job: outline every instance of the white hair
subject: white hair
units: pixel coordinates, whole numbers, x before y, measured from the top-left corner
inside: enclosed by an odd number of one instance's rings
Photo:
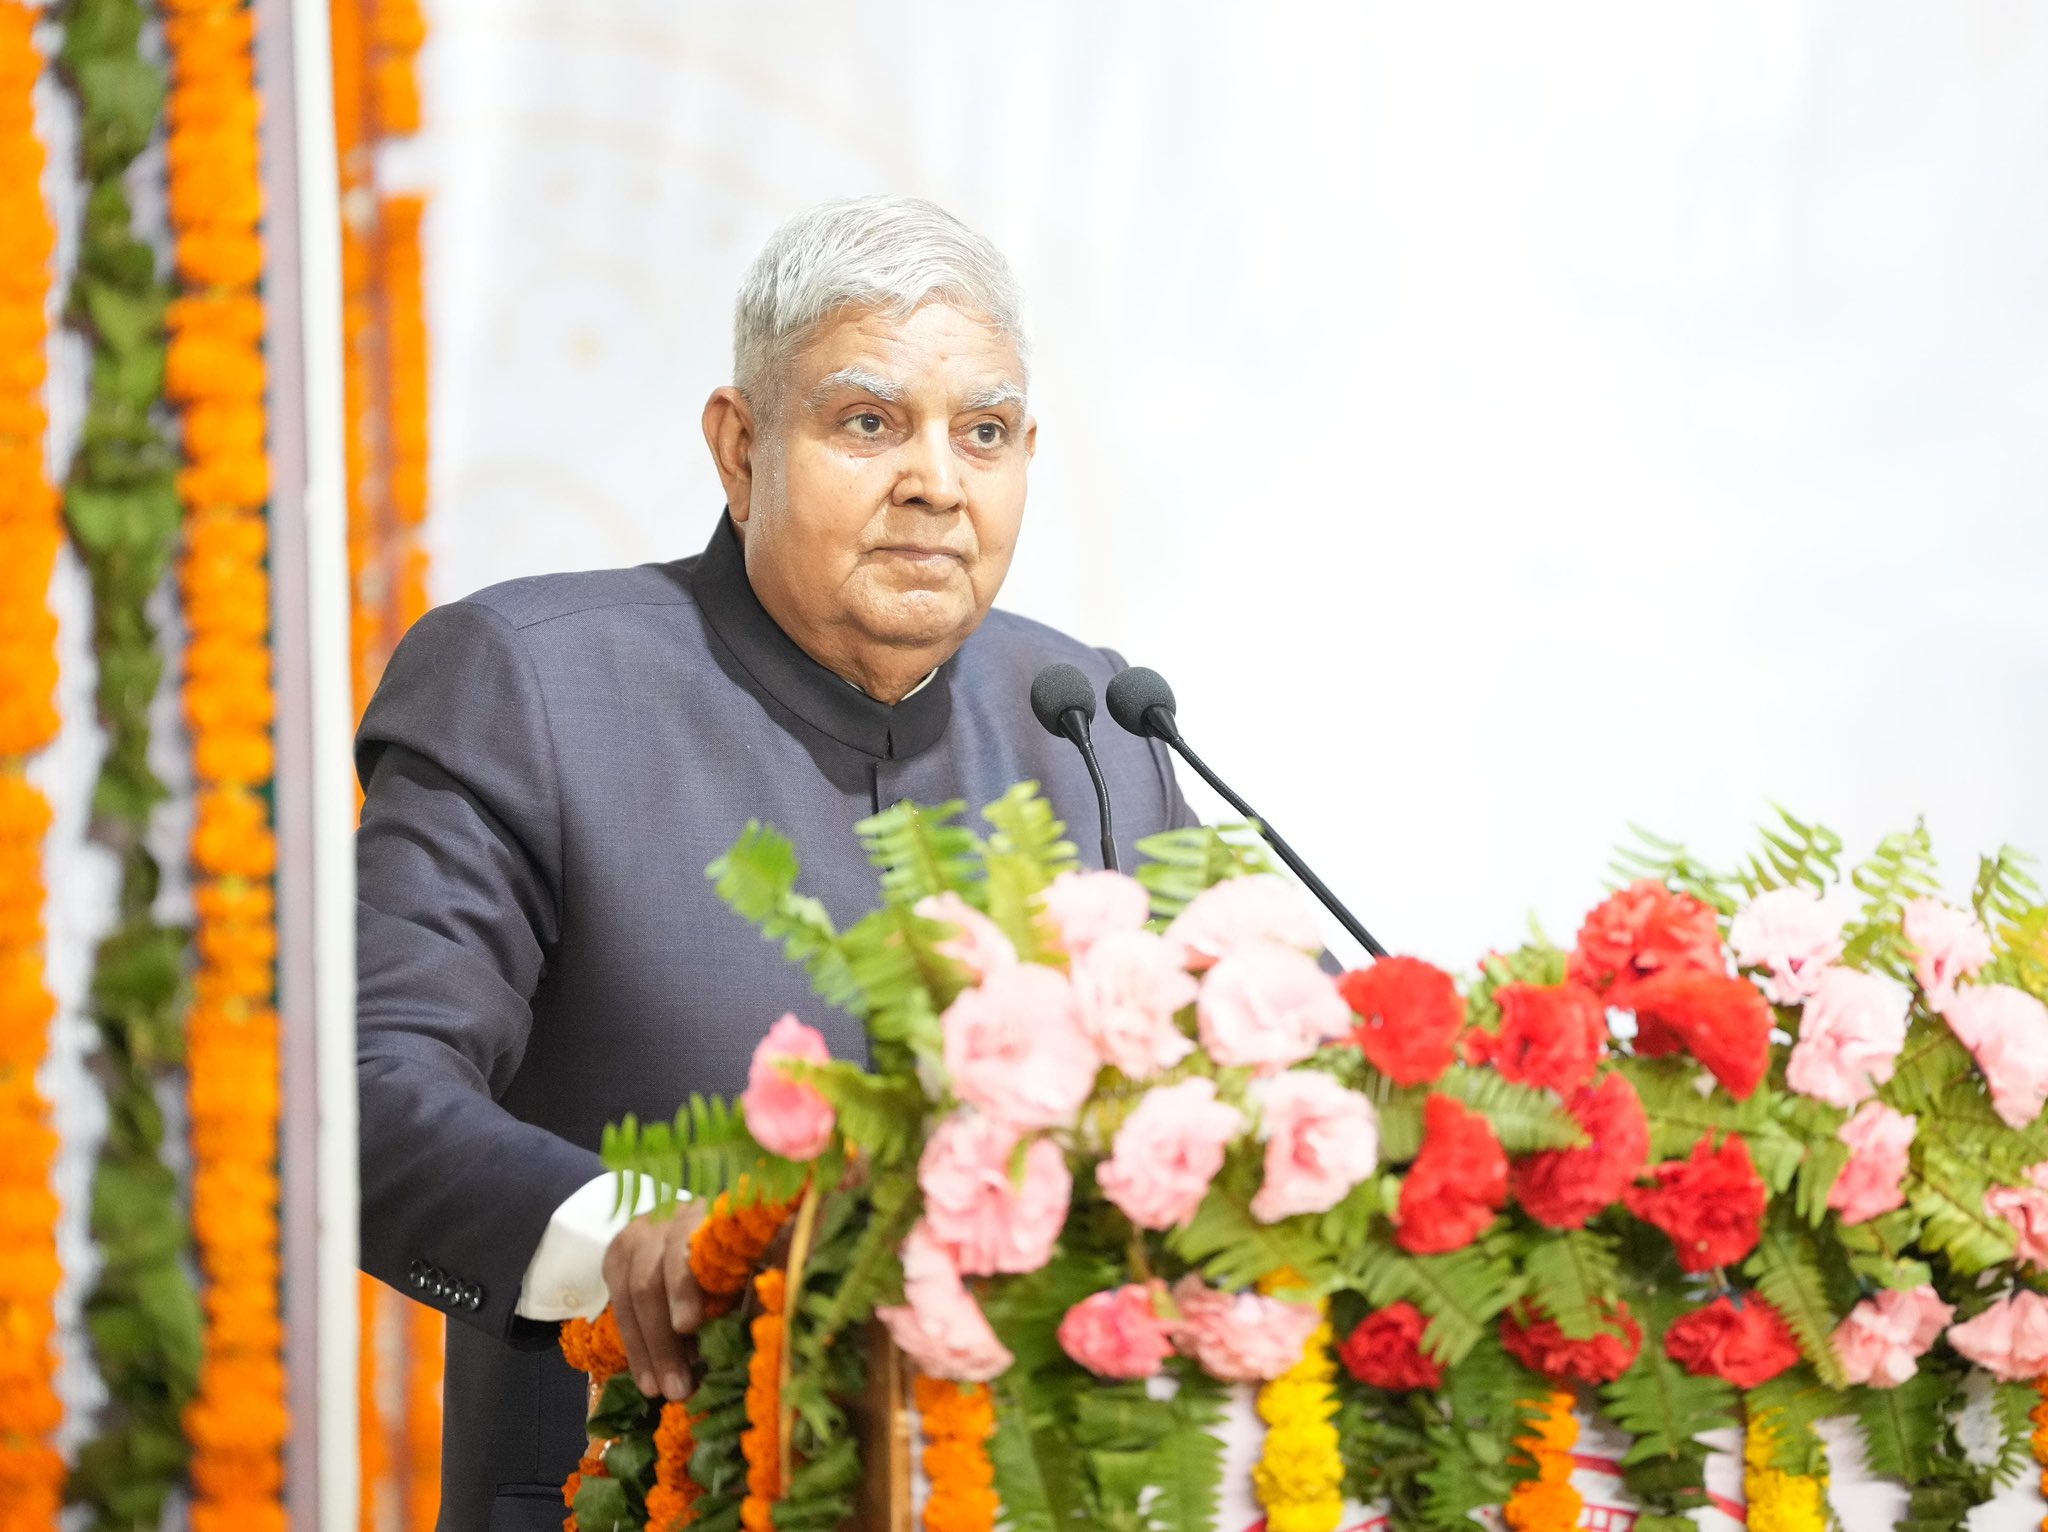
[[[848,305],[877,309],[899,320],[935,298],[980,316],[1016,346],[1021,364],[1025,358],[1021,292],[1007,262],[995,246],[931,201],[910,197],[874,196],[827,201],[793,217],[774,232],[743,278],[734,310],[734,382],[760,415],[774,416],[786,365],[835,310]]]

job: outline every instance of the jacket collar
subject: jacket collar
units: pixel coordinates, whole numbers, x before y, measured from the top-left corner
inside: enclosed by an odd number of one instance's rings
[[[759,601],[746,574],[743,551],[727,509],[690,576],[691,590],[709,625],[760,689],[811,725],[846,746],[881,760],[914,756],[936,743],[950,722],[953,658],[946,661],[923,687],[893,706],[876,700],[813,660],[778,626]]]

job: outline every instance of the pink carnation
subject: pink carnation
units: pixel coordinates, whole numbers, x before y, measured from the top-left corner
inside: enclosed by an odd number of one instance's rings
[[[935,943],[935,950],[968,970],[977,981],[984,981],[997,972],[1016,966],[1019,960],[1013,944],[996,923],[951,891],[921,898],[914,907],[914,913],[922,918],[955,927],[955,935]]]
[[[2005,1220],[2014,1230],[2017,1240],[2017,1258],[2038,1267],[2048,1268],[2048,1161],[2030,1167],[2028,1177],[2031,1184],[2023,1187],[1993,1186],[1985,1193],[1984,1206],[1987,1214]]]
[[[1303,953],[1274,941],[1258,941],[1239,947],[1213,965],[1202,983],[1197,1011],[1201,1041],[1218,1064],[1271,1070],[1283,1068],[1307,1058],[1323,1043],[1349,1034],[1353,1017],[1333,978]]]
[[[2048,1006],[2024,991],[2011,986],[1996,984],[1958,989],[1940,1013],[1953,1031],[1971,1052],[1990,1087],[1994,1109],[2007,1124],[2017,1129],[2032,1125],[2048,1098]]]
[[[1372,1102],[1325,1073],[1291,1070],[1256,1083],[1253,1093],[1260,1107],[1260,1136],[1266,1140],[1263,1181],[1249,1208],[1255,1218],[1268,1223],[1297,1214],[1328,1211],[1376,1169],[1378,1160],[1378,1117]]]
[[[755,1049],[750,1064],[748,1085],[740,1100],[749,1132],[764,1149],[788,1159],[802,1161],[815,1158],[829,1144],[836,1124],[836,1111],[814,1086],[789,1078],[778,1065],[786,1060],[814,1063],[830,1062],[829,1049],[821,1033],[787,1013],[774,1024]]]
[[[1727,939],[1740,967],[1761,967],[1768,972],[1761,985],[1768,999],[1779,1005],[1798,1005],[1815,994],[1820,976],[1843,952],[1843,915],[1838,907],[1810,888],[1796,887],[1762,892],[1733,917]]]
[[[1918,1121],[1878,1101],[1863,1104],[1837,1131],[1838,1138],[1851,1150],[1851,1157],[1829,1191],[1828,1206],[1839,1212],[1844,1224],[1857,1224],[1904,1205],[1903,1179],[1907,1171],[1909,1153]]]
[[[1105,934],[1089,944],[1072,962],[1071,977],[1080,1025],[1103,1059],[1133,1080],[1144,1080],[1178,1063],[1193,1051],[1194,1044],[1175,1021],[1177,1013],[1195,1001],[1199,983],[1181,967],[1176,950],[1159,935],[1141,929]]]
[[[1991,938],[1974,912],[1954,907],[1932,897],[1911,901],[1903,911],[1903,932],[1914,951],[1914,973],[1931,1009],[1944,1011],[1953,997],[1959,982],[1974,975],[1992,956]]]
[[[1058,875],[1041,895],[1043,909],[1057,930],[1059,948],[1072,958],[1080,958],[1095,942],[1115,933],[1135,932],[1145,927],[1150,915],[1150,895],[1141,883],[1128,875],[1110,871],[1068,872]]]
[[[1015,1358],[1000,1341],[942,1247],[919,1222],[901,1246],[906,1304],[878,1307],[875,1312],[897,1345],[929,1376],[963,1382],[986,1381],[1004,1372]]]
[[[1023,1156],[1021,1179],[1010,1176],[1011,1159],[1021,1136],[1017,1130],[993,1119],[970,1113],[951,1117],[933,1130],[920,1160],[917,1179],[924,1195],[925,1223],[931,1236],[946,1248],[957,1269],[966,1274],[1027,1273],[1043,1267],[1063,1227],[1070,1202],[1072,1178],[1060,1148],[1046,1138],[1035,1139]]]
[[[1155,1376],[1173,1350],[1173,1325],[1159,1313],[1164,1293],[1163,1283],[1131,1284],[1094,1294],[1069,1308],[1057,1331],[1058,1342],[1071,1359],[1098,1376],[1116,1379],[1137,1379]]]
[[[1225,1382],[1267,1382],[1297,1364],[1321,1317],[1314,1305],[1285,1301],[1252,1293],[1227,1294],[1211,1288],[1191,1274],[1176,1284],[1172,1294],[1181,1315],[1175,1338],[1181,1352],[1192,1357],[1210,1376]]]
[[[1885,1388],[1897,1387],[1916,1373],[1917,1359],[1929,1349],[1954,1316],[1954,1307],[1942,1301],[1933,1286],[1924,1284],[1911,1290],[1885,1290],[1873,1298],[1858,1303],[1832,1333],[1831,1343],[1850,1383]]]
[[[1021,1130],[1069,1124],[1090,1092],[1100,1061],[1078,1022],[1073,992],[1065,975],[1037,964],[1019,964],[991,973],[979,987],[963,991],[941,1017],[943,1061],[955,1093],[962,1100]]]
[[[1246,1122],[1239,1110],[1217,1099],[1214,1081],[1201,1077],[1149,1090],[1115,1134],[1111,1155],[1098,1170],[1098,1183],[1104,1195],[1142,1229],[1164,1229],[1184,1224],[1196,1211],[1223,1162],[1226,1145],[1243,1131]]]
[[[1791,1052],[1785,1082],[1795,1091],[1845,1109],[1868,1099],[1877,1087],[1890,1079],[1904,1043],[1911,999],[1905,988],[1884,977],[1844,968],[1829,968],[1819,975],[1801,1014],[1799,1039]]]
[[[1170,924],[1164,935],[1182,951],[1184,967],[1200,972],[1247,944],[1269,941],[1310,954],[1322,950],[1323,943],[1315,910],[1301,890],[1276,874],[1260,874],[1225,880],[1197,895]]]
[[[2004,1381],[2031,1380],[2048,1371],[2048,1297],[2023,1289],[1998,1300],[1973,1319],[1948,1329],[1947,1339],[1957,1352]]]

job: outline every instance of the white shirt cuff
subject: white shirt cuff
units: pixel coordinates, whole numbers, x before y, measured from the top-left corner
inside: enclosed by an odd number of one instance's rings
[[[614,1210],[618,1195],[618,1177],[608,1172],[592,1179],[567,1197],[554,1212],[523,1277],[515,1310],[519,1316],[538,1321],[563,1321],[575,1318],[595,1319],[609,1300],[602,1264],[611,1241],[632,1218],[653,1208],[656,1192],[654,1182],[642,1176],[635,1206]]]

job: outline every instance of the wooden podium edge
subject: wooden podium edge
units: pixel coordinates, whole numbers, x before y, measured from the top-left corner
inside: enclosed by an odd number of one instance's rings
[[[912,1511],[912,1439],[907,1361],[878,1322],[867,1326],[868,1387],[850,1409],[865,1471],[854,1513],[842,1532],[915,1532]]]

